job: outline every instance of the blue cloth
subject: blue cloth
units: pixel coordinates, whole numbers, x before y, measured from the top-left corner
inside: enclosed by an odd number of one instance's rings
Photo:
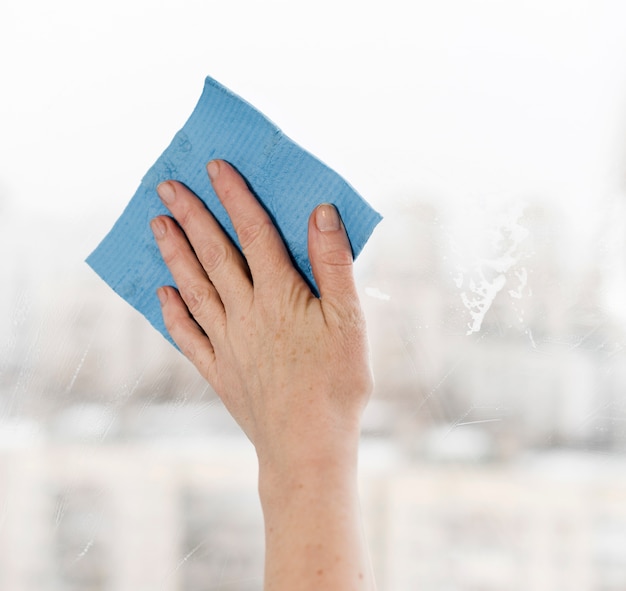
[[[340,176],[285,136],[273,123],[248,103],[208,76],[202,95],[190,118],[144,177],[137,191],[109,233],[87,259],[87,263],[116,292],[146,317],[153,326],[172,342],[163,322],[156,290],[161,285],[176,285],[169,271],[163,262],[149,226],[150,220],[159,215],[168,213],[155,192],[159,182],[170,179],[180,181],[201,198],[236,244],[237,238],[230,221],[213,190],[206,172],[206,163],[213,159],[223,159],[234,165],[270,214],[282,235],[298,269],[317,293],[307,252],[307,231],[309,214],[319,203],[330,202],[337,207],[347,230],[355,258],[359,254],[374,228],[381,218]]]

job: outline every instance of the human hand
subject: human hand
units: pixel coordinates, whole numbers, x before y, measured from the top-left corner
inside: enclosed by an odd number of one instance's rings
[[[371,591],[375,586],[359,516],[356,465],[360,418],[373,387],[364,322],[352,275],[352,256],[349,240],[333,205],[319,205],[309,219],[308,253],[321,298],[315,297],[294,266],[276,228],[237,172],[225,161],[212,161],[207,168],[216,193],[230,217],[242,248],[242,255],[204,205],[183,184],[167,181],[157,188],[174,219],[159,215],[151,224],[162,255],[179,289],[161,287],[158,292],[166,327],[175,342],[209,382],[253,443],[259,459],[259,486],[266,527],[266,556],[265,587],[266,591],[359,589]]]
[[[373,388],[364,322],[352,275],[352,255],[348,237],[333,205],[319,205],[309,218],[309,257],[321,297],[317,299],[293,265],[279,234],[268,216],[234,168],[224,161],[213,161],[207,166],[213,187],[231,219],[243,251],[242,255],[200,200],[180,183],[168,181],[158,186],[158,192],[174,219],[162,215],[152,220],[152,228],[163,257],[178,286],[158,289],[165,324],[173,340],[211,385],[257,449],[260,465],[286,472],[309,461],[340,461],[344,455],[351,461],[356,448],[361,414]]]

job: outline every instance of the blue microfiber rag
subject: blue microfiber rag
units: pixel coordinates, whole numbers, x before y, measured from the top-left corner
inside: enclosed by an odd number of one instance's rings
[[[213,159],[225,159],[240,172],[273,219],[285,242],[297,267],[317,294],[316,287],[307,253],[307,231],[309,214],[319,203],[330,202],[337,207],[345,226],[356,258],[381,217],[336,173],[284,135],[274,124],[248,103],[208,76],[202,95],[189,119],[141,181],[139,188],[109,233],[87,259],[87,263],[111,288],[146,317],[152,325],[173,343],[164,325],[156,290],[161,285],[176,285],[159,252],[148,223],[156,216],[168,213],[156,193],[157,184],[168,179],[180,181],[201,198],[236,244],[237,238],[229,218],[214,192],[206,172],[206,163]]]

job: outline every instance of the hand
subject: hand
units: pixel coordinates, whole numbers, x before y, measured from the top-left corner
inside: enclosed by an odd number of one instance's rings
[[[153,220],[152,226],[160,251],[179,288],[163,287],[159,291],[165,325],[174,341],[209,382],[255,446],[261,464],[291,470],[295,464],[353,452],[358,438],[360,416],[373,388],[364,323],[352,275],[352,256],[347,234],[333,205],[317,206],[309,221],[309,255],[321,298],[316,298],[292,264],[286,248],[270,219],[236,171],[224,161],[212,161],[207,167],[215,191],[233,222],[243,251],[243,257],[204,205],[184,185],[174,182],[161,183],[157,191],[177,222],[164,215]]]
[[[360,416],[373,388],[364,323],[353,279],[351,247],[336,209],[331,205],[319,205],[309,219],[309,255],[321,298],[315,297],[294,267],[275,226],[234,169],[224,161],[212,161],[207,168],[215,191],[230,217],[242,248],[243,256],[197,197],[181,184],[168,181],[160,185],[157,191],[177,222],[164,215],[151,222],[161,253],[179,288],[165,287],[158,289],[165,324],[174,341],[210,383],[255,446],[259,460],[259,487],[265,522],[266,542],[265,591],[314,591],[348,589],[373,590],[375,585],[360,520],[356,471]]]

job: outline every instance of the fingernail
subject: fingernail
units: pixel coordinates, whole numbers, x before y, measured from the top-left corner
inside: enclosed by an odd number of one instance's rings
[[[167,292],[163,287],[159,287],[157,290],[157,296],[162,307],[163,306],[164,306],[167,301]]]
[[[151,221],[151,228],[156,238],[159,239],[164,237],[166,232],[166,226],[163,220],[157,217]]]
[[[336,208],[330,204],[323,204],[317,207],[315,220],[318,229],[322,232],[336,231],[340,229],[341,225],[340,219]]]
[[[176,194],[174,186],[170,182],[166,181],[161,183],[157,186],[157,192],[159,196],[165,204],[170,204],[175,200]]]
[[[207,171],[210,179],[213,181],[216,179],[219,174],[220,167],[219,164],[216,160],[211,160],[207,165]]]

